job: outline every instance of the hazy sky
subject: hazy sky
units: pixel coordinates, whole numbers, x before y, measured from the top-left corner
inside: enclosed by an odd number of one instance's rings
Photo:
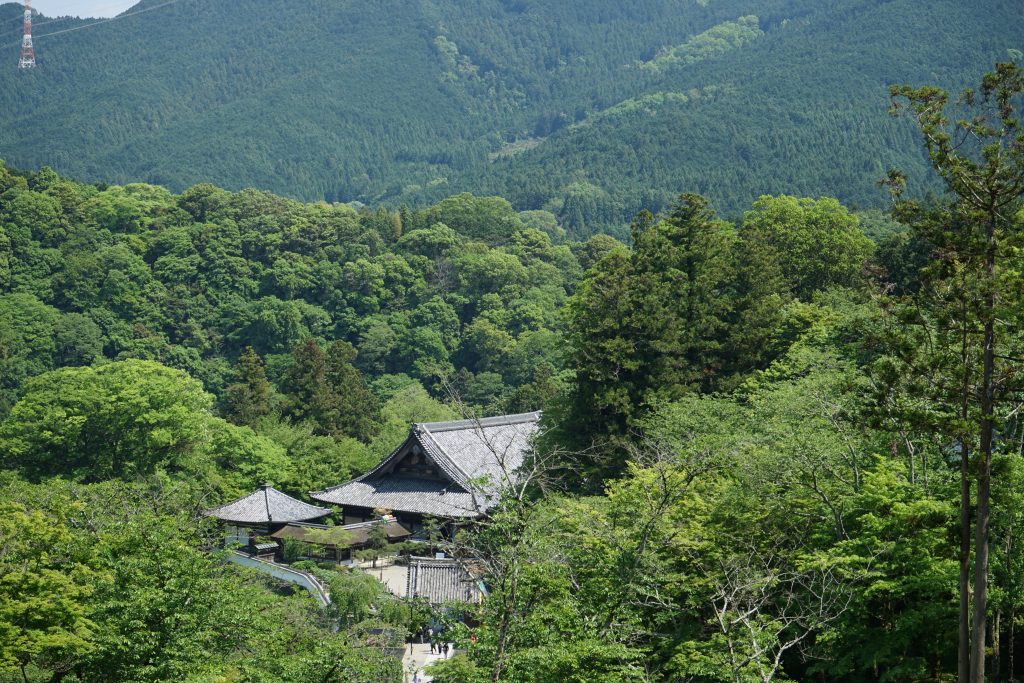
[[[136,4],[140,0],[32,0],[32,6],[44,15],[53,17],[68,15],[84,17],[109,17],[117,14]],[[12,0],[18,3],[22,0]]]

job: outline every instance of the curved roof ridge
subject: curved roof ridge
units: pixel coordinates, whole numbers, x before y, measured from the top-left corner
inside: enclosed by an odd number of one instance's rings
[[[465,419],[450,421],[426,423],[417,423],[415,427],[426,429],[432,432],[438,432],[470,429],[478,427],[483,428],[520,424],[539,421],[543,411],[535,411],[533,412],[504,415],[473,419]]]
[[[394,449],[376,465],[368,471],[348,481],[338,485],[326,488],[320,491],[310,492],[310,495],[316,498],[316,493],[324,493],[338,489],[351,483],[363,481],[373,476],[385,468],[404,448],[411,438],[415,438],[415,434],[410,434],[399,446]]]
[[[265,483],[261,488],[264,495],[264,501],[267,518],[269,521],[273,521],[273,516],[270,509],[269,493],[269,489],[271,488],[269,483]]]
[[[369,471],[343,484],[310,493],[312,499],[332,504],[359,507],[379,507],[418,513],[437,514],[447,517],[476,516],[493,507],[502,489],[515,474],[529,448],[529,441],[538,430],[542,412],[533,412],[454,421],[414,423],[403,443]],[[418,449],[441,476],[437,480],[389,474],[389,469],[411,449]]]
[[[421,430],[422,424],[418,423],[413,425],[410,435],[396,448],[371,469],[365,473],[340,484],[317,491],[312,491],[308,493],[313,499],[323,501],[323,496],[357,482],[363,482],[373,478],[377,474],[386,469],[404,449],[410,439],[414,439],[420,444],[424,451],[455,483],[464,488],[468,487],[469,478],[452,460],[448,454],[430,437],[429,443],[423,439]]]
[[[342,488],[350,484],[361,481],[368,475],[368,473],[336,485],[320,490],[316,490],[307,492],[310,497],[316,500],[320,500],[320,496]]]

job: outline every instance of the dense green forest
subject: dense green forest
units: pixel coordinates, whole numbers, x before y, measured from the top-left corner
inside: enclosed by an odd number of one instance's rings
[[[530,484],[446,547],[484,567],[489,594],[465,624],[450,624],[458,655],[432,668],[437,683],[609,681],[952,681],[967,664],[981,669],[960,680],[1011,680],[1022,671],[1024,481],[1020,386],[1024,135],[1017,120],[1024,80],[1016,66],[1003,65],[944,120],[945,95],[935,88],[893,90],[903,122],[923,130],[927,157],[949,192],[926,197],[911,175],[888,173],[893,212],[856,211],[834,198],[763,194],[729,220],[701,193],[679,193],[661,213],[637,212],[621,241],[602,234],[581,240],[554,211],[517,209],[503,197],[456,194],[418,208],[299,201],[256,190],[228,191],[206,183],[177,192],[153,184],[87,184],[53,172],[0,169],[0,681],[302,681],[382,683],[402,680],[395,649],[428,618],[420,604],[394,599],[366,574],[312,567],[331,585],[330,608],[220,561],[206,509],[268,482],[296,496],[346,480],[375,463],[403,440],[411,423],[543,408],[543,431],[533,451]],[[671,70],[707,46],[760,40],[752,22],[741,22],[650,56],[645,71]],[[958,143],[958,129],[980,144]]]
[[[299,199],[425,206],[462,191],[507,197],[518,210],[550,210],[577,239],[603,231],[625,239],[628,222],[639,210],[665,211],[681,188],[703,193],[727,216],[737,216],[762,194],[833,195],[849,206],[880,208],[886,199],[875,183],[890,166],[905,168],[916,188],[934,187],[910,127],[884,116],[884,89],[894,82],[933,82],[958,90],[990,64],[1021,50],[1024,21],[1016,1],[792,0],[544,2],[529,0],[387,2],[307,2],[285,10],[277,2],[211,3],[206,0],[144,1],[138,7],[159,9],[77,31],[47,35],[84,25],[86,21],[37,17],[38,68],[23,74],[16,69],[19,6],[0,4],[0,25],[11,68],[0,69],[0,156],[22,168],[50,167],[87,182],[151,182],[177,192],[204,181],[234,190],[255,186]]]

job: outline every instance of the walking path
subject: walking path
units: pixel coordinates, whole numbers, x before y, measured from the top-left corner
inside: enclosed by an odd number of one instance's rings
[[[403,683],[412,683],[415,674],[419,673],[418,683],[428,683],[433,679],[422,671],[428,665],[445,657],[441,654],[431,654],[429,643],[414,643],[406,649],[406,653],[403,659]],[[454,648],[449,648],[448,658],[454,656]]]
[[[326,607],[330,602],[330,597],[326,588],[316,577],[309,573],[297,570],[291,567],[266,560],[253,557],[247,554],[237,551],[233,551],[226,556],[228,561],[260,571],[281,580],[297,584],[305,588],[322,607]]]
[[[373,568],[361,567],[363,571],[382,582],[388,591],[397,597],[401,598],[406,596],[407,586],[408,566],[394,566]]]

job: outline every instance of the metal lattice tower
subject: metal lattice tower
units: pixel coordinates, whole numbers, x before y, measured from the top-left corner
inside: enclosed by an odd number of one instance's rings
[[[32,24],[32,16],[30,0],[24,0],[23,36],[19,61],[19,68],[25,69],[35,67],[36,64],[31,32]]]

